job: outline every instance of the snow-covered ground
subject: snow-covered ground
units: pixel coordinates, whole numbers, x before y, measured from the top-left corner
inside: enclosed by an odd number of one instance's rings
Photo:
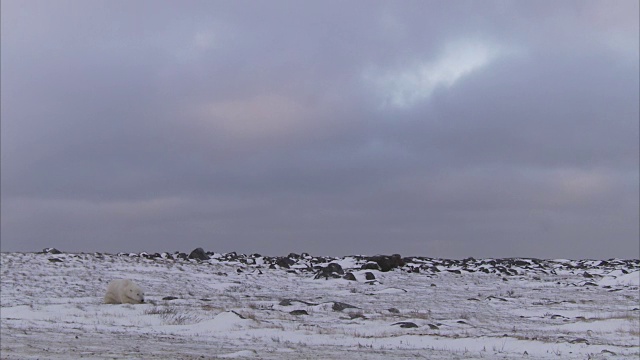
[[[278,258],[210,253],[211,259],[201,261],[168,254],[97,254],[1,253],[1,359],[137,358],[154,359],[252,358],[263,359],[631,359],[640,357],[640,260],[588,260],[484,259],[450,260],[409,257],[389,271],[361,268],[365,264],[375,267],[366,257],[316,258],[307,255]],[[132,278],[146,291],[146,303],[137,305],[108,305],[101,303],[108,281],[117,278]],[[355,281],[331,276],[314,279],[317,270],[333,262],[340,264],[344,272],[353,274]]]

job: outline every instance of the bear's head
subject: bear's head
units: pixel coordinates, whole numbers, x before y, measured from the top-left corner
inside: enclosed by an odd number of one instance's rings
[[[125,295],[130,299],[135,301],[139,303],[144,303],[144,293],[139,287],[135,286],[128,286],[126,290]]]

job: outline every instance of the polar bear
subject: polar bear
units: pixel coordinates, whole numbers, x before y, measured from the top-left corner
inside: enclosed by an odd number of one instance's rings
[[[111,281],[108,286],[104,301],[107,304],[137,304],[144,303],[144,292],[140,287],[131,280],[127,279],[117,279]]]

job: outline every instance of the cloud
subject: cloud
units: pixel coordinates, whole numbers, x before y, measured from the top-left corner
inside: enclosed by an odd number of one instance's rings
[[[224,136],[228,136],[235,140],[252,141],[263,139],[279,139],[292,136],[303,128],[309,112],[303,105],[289,97],[268,94],[257,96],[247,99],[216,101],[201,106],[196,115],[203,127],[209,131],[221,132]]]
[[[621,0],[612,5],[596,1],[531,2],[477,1],[436,2],[410,1],[325,2],[312,4],[286,0],[248,6],[242,2],[159,2],[7,1],[2,1],[2,132],[2,249],[26,251],[52,246],[72,251],[91,251],[100,246],[110,250],[185,251],[198,245],[213,251],[241,251],[274,254],[303,251],[327,254],[394,252],[456,257],[499,256],[608,257],[628,254],[637,249],[639,128],[638,2]]]
[[[374,84],[382,100],[384,106],[400,108],[407,108],[419,102],[429,99],[433,92],[440,88],[448,88],[460,81],[466,76],[485,67],[505,53],[498,45],[482,41],[460,40],[447,43],[442,51],[431,61],[413,61],[412,65],[396,69],[387,70],[383,69],[369,68],[365,71],[365,80]]]

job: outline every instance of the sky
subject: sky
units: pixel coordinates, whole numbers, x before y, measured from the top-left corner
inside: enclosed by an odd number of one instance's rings
[[[39,251],[48,246],[71,252],[188,252],[199,246],[208,251],[285,255],[291,252],[326,256],[390,254],[437,257],[640,258],[639,207],[639,1],[297,1],[68,1],[2,0],[1,7],[1,251]]]

